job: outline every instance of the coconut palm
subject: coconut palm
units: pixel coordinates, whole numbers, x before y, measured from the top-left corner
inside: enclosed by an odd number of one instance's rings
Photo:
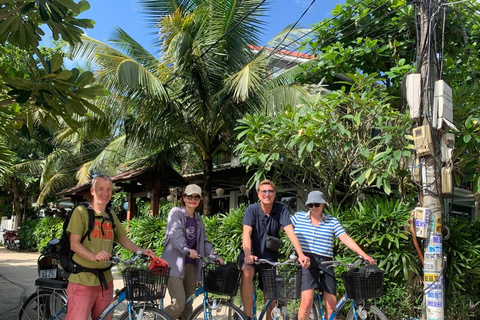
[[[250,45],[256,45],[263,23],[261,18],[265,11],[265,1],[189,0],[165,1],[139,0],[149,19],[159,28],[159,45],[160,59],[153,56],[120,28],[115,29],[111,46],[84,36],[83,46],[77,46],[72,52],[74,57],[92,61],[98,66],[97,79],[121,101],[122,112],[125,116],[123,120],[128,143],[138,144],[147,149],[165,149],[180,145],[194,153],[190,158],[197,156],[201,159],[204,176],[204,212],[209,215],[212,183],[211,175],[215,158],[224,152],[231,153],[236,121],[248,112],[268,111],[271,106],[286,104],[285,97],[298,97],[296,88],[283,86],[293,81],[289,73],[273,79],[269,77],[267,67],[270,56],[262,51],[255,53],[248,49]],[[281,96],[282,100],[275,103],[275,96]]]

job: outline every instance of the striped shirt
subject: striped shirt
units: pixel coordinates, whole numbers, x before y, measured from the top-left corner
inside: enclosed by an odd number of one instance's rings
[[[321,255],[324,256],[333,258],[333,238],[338,237],[345,232],[343,228],[337,219],[331,215],[323,214],[323,219],[319,222],[317,226],[314,226],[311,221],[309,212],[298,212],[290,219],[294,227],[294,231],[301,245],[303,251]]]

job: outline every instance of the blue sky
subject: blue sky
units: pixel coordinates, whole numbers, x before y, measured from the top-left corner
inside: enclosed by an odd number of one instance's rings
[[[86,30],[87,35],[101,41],[106,41],[110,36],[116,25],[119,26],[143,46],[154,54],[156,49],[151,46],[155,36],[151,33],[156,31],[148,28],[145,19],[136,0],[90,0],[91,9],[83,13],[80,17],[93,19],[96,23],[94,29],[90,29]],[[270,10],[265,18],[267,23],[265,34],[261,37],[263,45],[275,35],[289,24],[294,23],[301,15],[310,4],[312,0],[266,0],[270,5]],[[307,27],[330,16],[330,12],[340,0],[317,0],[300,22],[300,26]]]

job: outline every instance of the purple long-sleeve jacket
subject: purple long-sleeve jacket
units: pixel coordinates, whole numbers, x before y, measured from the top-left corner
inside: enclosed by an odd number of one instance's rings
[[[169,213],[167,223],[167,227],[165,235],[165,246],[161,257],[168,262],[171,269],[170,272],[170,277],[174,277],[183,279],[185,271],[185,258],[190,252],[185,239],[186,221],[188,213],[185,207],[173,207]],[[195,212],[195,217],[197,224],[197,236],[196,241],[198,254],[202,256],[209,256],[214,250],[213,246],[207,239],[205,230],[205,226],[199,213]],[[202,264],[198,259],[197,261],[195,271],[195,276],[197,281],[201,281],[202,277]]]

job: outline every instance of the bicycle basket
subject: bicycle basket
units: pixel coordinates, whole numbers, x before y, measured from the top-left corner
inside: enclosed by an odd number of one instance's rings
[[[375,266],[365,266],[359,270],[355,269],[344,272],[341,276],[345,286],[345,290],[349,298],[358,300],[378,298],[382,297],[384,293],[383,284],[383,278],[384,272]]]
[[[274,268],[261,271],[264,289],[264,294],[267,299],[299,299],[301,294],[301,284],[302,272],[301,268],[294,266],[289,266],[289,268],[280,268],[282,269]]]
[[[204,273],[204,282],[205,290],[210,293],[222,295],[235,296],[237,292],[239,284],[240,275],[240,271],[237,267],[235,263],[228,263],[224,265],[217,265],[211,264],[207,266],[203,269]]]
[[[126,291],[126,299],[136,301],[149,301],[164,298],[170,268],[166,267],[162,267],[151,270],[146,269],[128,268],[123,272],[123,278]]]

